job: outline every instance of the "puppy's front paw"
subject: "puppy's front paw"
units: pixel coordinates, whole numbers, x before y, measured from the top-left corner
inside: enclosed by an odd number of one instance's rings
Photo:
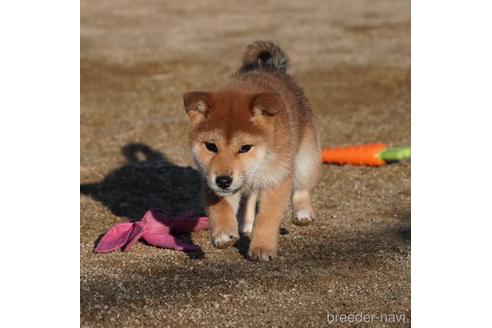
[[[310,211],[302,209],[303,210],[298,210],[294,215],[292,220],[295,225],[302,226],[308,225],[312,222],[313,218],[312,220],[313,215]]]
[[[253,246],[248,251],[248,259],[256,261],[269,261],[277,257],[277,252],[275,248],[267,248],[263,247]]]
[[[221,231],[221,232],[214,233],[212,236],[212,243],[214,247],[222,249],[225,248],[232,246],[239,238],[239,237],[238,233],[228,232]]]

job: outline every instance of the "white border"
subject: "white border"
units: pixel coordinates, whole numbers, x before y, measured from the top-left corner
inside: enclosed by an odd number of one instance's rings
[[[491,198],[491,134],[492,90],[491,75],[491,6],[489,1],[430,1],[418,0],[412,2],[412,324],[417,327],[474,327],[489,322],[488,313],[490,305],[491,286],[489,280],[492,275],[490,267],[491,254],[490,237],[492,215],[488,209]]]
[[[0,289],[1,305],[0,326],[5,327],[70,327],[78,325],[79,317],[79,134],[80,103],[79,98],[79,70],[80,18],[78,1],[4,1],[0,3],[0,132],[1,152],[0,183],[2,194],[0,203],[1,235],[1,268]]]

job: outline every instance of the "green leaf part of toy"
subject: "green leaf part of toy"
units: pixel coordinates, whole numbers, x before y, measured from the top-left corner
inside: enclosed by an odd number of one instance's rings
[[[397,148],[389,148],[381,152],[379,156],[383,160],[387,162],[391,162],[405,160],[409,160],[411,157],[411,148],[409,147],[401,147]]]

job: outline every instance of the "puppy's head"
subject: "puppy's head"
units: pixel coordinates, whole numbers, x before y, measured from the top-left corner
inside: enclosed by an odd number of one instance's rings
[[[266,93],[248,94],[233,90],[214,92],[189,92],[184,95],[184,105],[192,126],[190,141],[193,157],[206,179],[208,185],[218,196],[226,196],[232,194],[241,189],[248,179],[252,178],[268,157],[269,153],[269,147],[273,134],[274,122],[283,105],[277,93]]]

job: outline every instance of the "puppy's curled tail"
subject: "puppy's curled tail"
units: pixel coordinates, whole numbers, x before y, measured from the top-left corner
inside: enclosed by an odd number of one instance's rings
[[[289,62],[288,58],[280,47],[271,41],[263,41],[259,40],[248,45],[246,50],[243,55],[243,64],[238,72],[243,73],[256,70],[261,71],[281,72],[286,74]]]

